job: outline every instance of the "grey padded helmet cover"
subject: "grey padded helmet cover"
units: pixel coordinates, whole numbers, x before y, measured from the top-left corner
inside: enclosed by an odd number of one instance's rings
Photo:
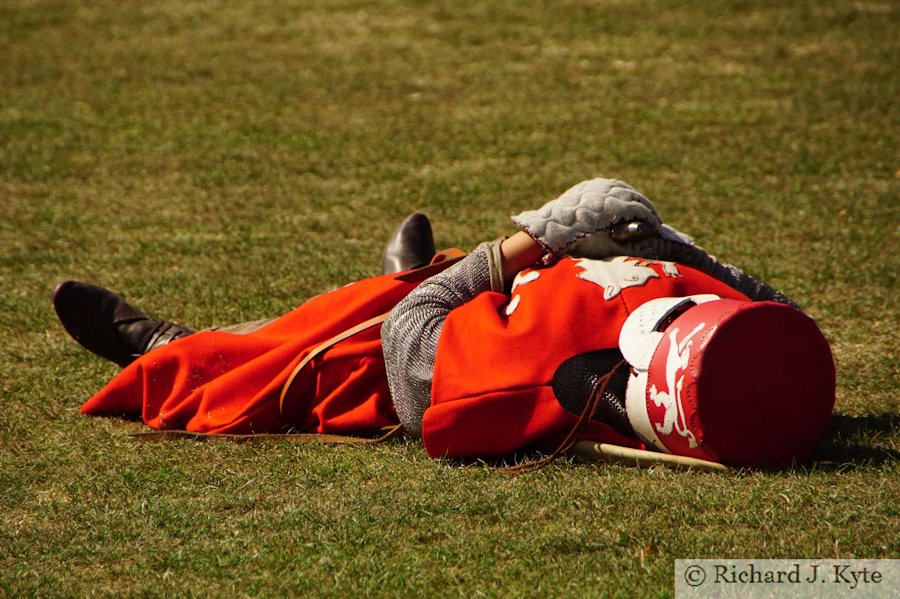
[[[513,222],[542,245],[548,252],[545,262],[552,262],[564,255],[593,258],[601,258],[620,254],[656,257],[655,248],[647,247],[645,252],[641,251],[642,243],[621,244],[613,240],[610,234],[612,228],[618,224],[633,221],[639,221],[649,224],[655,231],[654,239],[664,238],[684,245],[693,245],[690,238],[663,224],[661,218],[650,200],[626,183],[615,179],[597,178],[579,183],[537,210],[526,211],[512,218]]]

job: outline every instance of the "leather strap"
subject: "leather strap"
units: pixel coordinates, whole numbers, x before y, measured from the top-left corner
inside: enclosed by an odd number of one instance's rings
[[[266,440],[305,443],[321,443],[325,444],[340,443],[373,444],[401,436],[403,432],[401,424],[376,430],[379,436],[369,437],[353,436],[333,434],[299,433],[229,434],[205,433],[198,433],[180,430],[171,430],[134,433],[130,435],[133,439],[141,441],[166,441],[180,439],[189,439],[197,441],[215,441],[242,442]]]
[[[328,349],[340,342],[367,329],[380,324],[388,317],[389,311],[365,321],[338,334],[312,349],[298,364],[293,370],[282,389],[279,400],[279,411],[284,417],[285,399],[293,383],[302,370],[316,357]],[[464,257],[466,253],[454,248],[441,251],[435,255],[430,264],[404,273],[395,278],[407,282],[419,282],[445,269]]]
[[[282,389],[279,400],[279,410],[284,417],[284,405],[285,399],[291,387],[299,373],[316,357],[336,344],[362,331],[382,323],[386,319],[390,312],[385,312],[348,329],[329,339],[312,349],[298,364],[293,370]]]
[[[418,268],[401,273],[394,278],[397,280],[414,283],[418,283],[444,270],[459,261],[468,254],[456,248],[450,248],[441,251],[434,256],[429,264]]]

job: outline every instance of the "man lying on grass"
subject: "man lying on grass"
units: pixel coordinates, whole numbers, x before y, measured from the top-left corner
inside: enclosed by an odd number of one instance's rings
[[[221,434],[300,432],[347,435],[400,424],[407,433],[421,438],[430,457],[499,457],[536,443],[552,444],[575,438],[648,449],[740,466],[777,467],[808,458],[823,436],[834,404],[835,374],[830,348],[815,323],[782,294],[736,268],[718,262],[688,238],[662,222],[651,202],[631,187],[614,179],[584,181],[539,209],[513,218],[520,231],[501,241],[485,243],[467,255],[452,251],[435,254],[429,222],[421,214],[408,218],[395,233],[385,254],[386,273],[313,298],[275,320],[255,325],[198,332],[147,316],[102,287],[70,281],[58,285],[53,302],[65,329],[87,349],[125,368],[103,389],[81,407],[85,414],[139,413],[151,428]]]

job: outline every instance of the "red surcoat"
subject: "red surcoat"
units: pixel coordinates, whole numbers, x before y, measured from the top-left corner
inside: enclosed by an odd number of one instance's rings
[[[617,347],[618,332],[626,316],[643,302],[656,297],[710,293],[746,300],[740,293],[698,271],[680,265],[631,259],[602,262],[563,259],[552,267],[522,271],[510,296],[488,291],[449,313],[438,346],[431,407],[426,410],[422,436],[429,456],[500,456],[539,440],[552,441],[567,434],[578,418],[559,405],[550,386],[554,373],[562,362],[579,353]],[[313,298],[254,333],[241,335],[218,331],[196,333],[141,356],[81,407],[84,414],[139,413],[151,428],[239,434],[288,431],[346,434],[376,429],[398,423],[389,394],[378,325],[338,343],[312,361],[291,387],[289,419],[279,411],[279,394],[294,367],[317,345],[357,324],[391,309],[418,284],[394,274],[364,280]],[[603,423],[592,422],[581,438],[637,446],[638,440],[622,436]]]
[[[510,296],[488,292],[450,313],[439,340],[430,408],[424,413],[423,438],[428,455],[457,457],[507,454],[529,443],[565,437],[578,418],[561,407],[550,386],[555,372],[566,359],[589,351],[617,348],[620,329],[627,316],[644,302],[659,297],[712,293],[731,299],[748,299],[739,292],[695,269],[671,263],[621,258],[605,261],[566,259],[549,268],[527,269],[517,276]],[[593,421],[581,438],[639,447],[637,440],[623,437],[609,427]]]

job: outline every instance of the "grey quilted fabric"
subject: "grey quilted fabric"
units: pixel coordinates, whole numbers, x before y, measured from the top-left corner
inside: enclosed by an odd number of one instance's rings
[[[579,183],[537,210],[526,211],[512,218],[517,226],[528,233],[546,248],[550,254],[549,262],[567,253],[566,249],[580,239],[600,234],[602,238],[593,252],[605,254],[591,256],[597,258],[615,254],[617,246],[609,237],[609,231],[612,226],[622,222],[639,220],[658,228],[663,224],[653,205],[648,199],[626,183],[614,179],[597,178]],[[609,241],[608,247],[602,244]]]

